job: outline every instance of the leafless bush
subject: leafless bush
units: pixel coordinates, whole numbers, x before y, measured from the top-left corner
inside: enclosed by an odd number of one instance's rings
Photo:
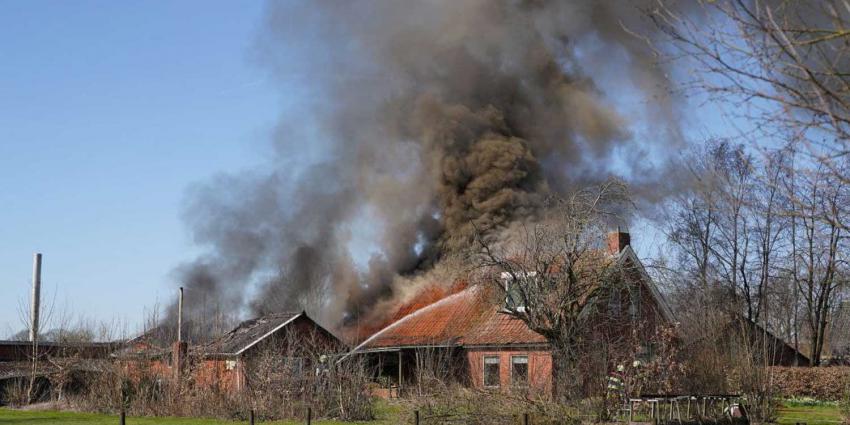
[[[178,416],[215,417],[225,419],[245,419],[253,409],[260,418],[275,419],[303,417],[308,407],[312,409],[313,417],[330,417],[348,420],[373,418],[373,402],[367,389],[371,373],[359,358],[335,365],[337,355],[344,349],[313,332],[286,332],[267,338],[238,357],[216,357],[191,348],[180,365],[181,376],[175,376],[172,354],[167,351],[142,349],[121,354],[119,358],[105,364],[102,369],[88,376],[83,388],[68,397],[69,404],[80,410],[115,413],[123,407],[131,416]]]
[[[776,386],[769,366],[774,348],[772,339],[755,325],[742,317],[711,308],[712,302],[690,315],[683,320],[684,332],[689,338],[684,344],[682,359],[686,370],[682,382],[683,390],[690,393],[701,394],[739,393],[744,396],[750,418],[759,422],[770,422],[776,418]]]
[[[13,406],[23,406],[30,403],[29,388],[29,380],[24,380],[12,380],[4,385],[3,390],[2,397],[0,397],[4,403]]]
[[[456,357],[460,354],[452,347],[424,347],[415,350],[415,397],[425,397],[440,393],[444,393],[450,390],[451,386],[458,383],[466,378],[465,373],[460,366],[465,363]]]
[[[460,385],[451,385],[444,392],[432,394],[427,397],[412,397],[409,408],[419,410],[422,423],[427,425],[448,424],[491,425],[514,425],[518,423],[523,414],[527,413],[534,424],[548,425],[563,424],[575,424],[580,422],[577,408],[558,403],[542,398],[530,398],[526,396],[499,392],[493,392],[470,389]]]
[[[624,331],[629,327],[622,326],[622,332],[614,332],[610,329],[597,329],[584,343],[578,365],[572,371],[572,379],[581,381],[583,396],[578,406],[580,411],[593,416],[594,420],[604,422],[616,419],[626,406],[627,400],[645,393],[673,393],[681,390],[680,386],[685,370],[679,358],[680,349],[674,328],[667,326],[658,326],[653,329],[645,329],[641,326],[632,327],[629,332]],[[615,323],[606,324],[603,328],[611,326],[618,327],[623,325]]]
[[[302,417],[309,406],[316,416],[340,418],[346,420],[365,420],[374,418],[373,403],[368,387],[372,375],[363,359],[356,356],[337,362],[333,352],[339,347],[329,347],[313,334],[288,336],[280,340],[266,343],[246,365],[248,369],[246,379],[252,407],[263,416],[278,418]]]
[[[757,332],[743,321],[731,325],[736,337],[732,339],[733,385],[744,395],[750,418],[763,423],[775,422],[778,412],[778,404],[776,394],[776,386],[773,379],[773,373],[770,367],[771,342],[767,340],[765,333]]]

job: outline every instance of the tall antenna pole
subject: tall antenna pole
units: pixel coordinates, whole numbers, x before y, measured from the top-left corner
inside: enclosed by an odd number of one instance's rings
[[[183,306],[184,294],[183,287],[179,287],[178,311],[177,337],[177,342],[182,342],[183,314]]]
[[[41,273],[42,257],[42,253],[34,253],[33,258],[33,274],[31,302],[30,329],[29,338],[30,342],[36,342],[38,337],[40,306]]]

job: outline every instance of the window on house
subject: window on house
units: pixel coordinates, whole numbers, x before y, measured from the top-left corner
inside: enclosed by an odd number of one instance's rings
[[[639,288],[635,288],[630,291],[630,298],[629,313],[632,321],[636,321],[640,315],[640,305],[641,301],[640,290]]]
[[[286,357],[284,365],[286,373],[294,377],[301,377],[303,373],[304,369],[304,358],[300,357]]]
[[[528,356],[524,355],[519,356],[511,356],[511,382],[513,386],[524,387],[528,385]]]
[[[236,360],[226,360],[225,362],[226,370],[231,370],[235,369],[236,365]]]
[[[523,284],[523,280],[532,279],[536,276],[536,272],[529,272],[525,273],[517,280],[514,276],[506,272],[502,272],[501,277],[504,284],[506,294],[505,307],[509,310],[520,311],[524,311],[526,307],[521,286]]]
[[[498,388],[500,385],[500,360],[499,356],[484,356],[484,374],[483,381],[485,388]]]
[[[647,363],[653,360],[655,355],[655,349],[652,343],[645,343],[641,344],[637,354],[637,358],[643,362]]]
[[[608,299],[608,312],[610,316],[614,317],[618,317],[622,310],[622,294],[620,288],[613,288],[610,293]]]

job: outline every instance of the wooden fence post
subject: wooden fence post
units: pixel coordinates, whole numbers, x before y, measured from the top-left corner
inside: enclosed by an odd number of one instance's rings
[[[420,425],[420,414],[418,410],[415,410],[414,413],[414,424],[416,425]]]
[[[308,407],[307,410],[307,414],[306,423],[307,425],[311,425],[312,421],[312,412],[311,407]]]
[[[523,416],[523,425],[530,425],[530,420],[529,415],[528,413],[524,413]]]
[[[124,408],[122,405],[122,407],[119,414],[119,424],[121,425],[125,425],[126,423],[126,413]]]
[[[249,421],[250,425],[255,425],[255,414],[254,409],[251,409],[249,413]]]

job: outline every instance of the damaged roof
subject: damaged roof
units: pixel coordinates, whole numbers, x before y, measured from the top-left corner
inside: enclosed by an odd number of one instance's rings
[[[433,346],[472,345],[515,345],[546,344],[545,338],[529,329],[522,321],[494,308],[481,286],[476,285],[460,292],[449,296],[402,318],[366,340],[354,350],[379,350],[383,348],[395,348],[428,345]]]
[[[202,351],[206,354],[213,355],[238,355],[259,342],[287,325],[302,315],[306,316],[304,312],[283,312],[264,316],[244,321],[235,328],[217,339],[202,347]]]
[[[548,342],[543,336],[533,331],[521,320],[508,314],[497,306],[480,285],[476,285],[442,299],[416,311],[394,322],[361,343],[353,351],[376,351],[425,346],[515,346],[544,345]],[[619,262],[628,262],[637,267],[642,284],[648,288],[662,315],[670,323],[674,323],[675,319],[668,305],[650,277],[645,272],[638,258],[630,247],[626,246],[614,259]]]
[[[159,325],[147,330],[123,343],[123,347],[112,353],[112,357],[125,359],[134,358],[153,358],[162,356],[170,353],[169,342],[175,340],[165,325]]]

